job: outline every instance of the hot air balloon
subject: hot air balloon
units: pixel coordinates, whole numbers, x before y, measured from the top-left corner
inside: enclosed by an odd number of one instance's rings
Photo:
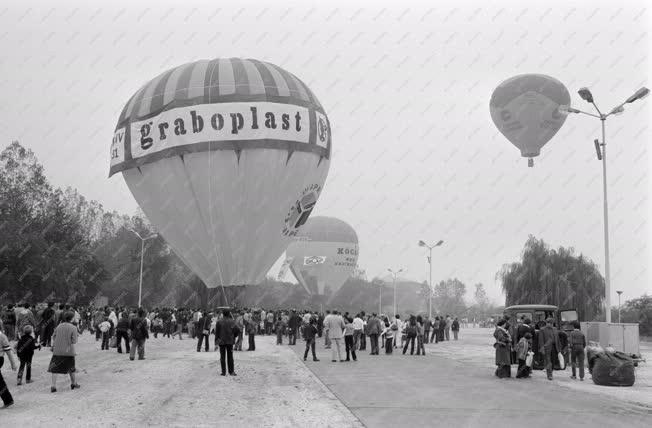
[[[209,288],[260,283],[267,272],[307,220],[321,192],[329,169],[331,148],[330,124],[322,106],[308,87],[294,75],[272,64],[252,59],[222,58],[193,62],[168,70],[144,85],[128,101],[119,118],[113,138],[109,176],[121,172],[130,190],[144,212],[177,255],[198,275]]]
[[[566,87],[559,81],[549,76],[538,74],[525,74],[513,77],[501,83],[493,92],[490,103],[490,112],[493,121],[503,135],[521,151],[521,155],[528,158],[528,166],[533,166],[533,158],[539,155],[541,149],[558,131],[566,120],[566,116],[559,111],[560,106],[570,106],[570,96]]]
[[[331,299],[351,275],[357,265],[358,253],[358,240],[357,235],[351,226],[338,218],[318,216],[309,219],[297,238],[288,247],[286,251],[290,269],[299,282],[311,296],[321,296],[327,299]]]

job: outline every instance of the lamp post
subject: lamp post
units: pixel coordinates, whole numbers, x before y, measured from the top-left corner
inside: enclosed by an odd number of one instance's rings
[[[433,293],[432,282],[432,249],[439,246],[445,242],[443,240],[439,240],[436,244],[432,245],[427,244],[425,241],[421,240],[417,243],[421,247],[425,247],[429,249],[428,264],[429,262],[429,305],[428,303],[429,309],[429,319],[432,319],[432,297]]]
[[[403,272],[403,269],[400,269],[396,272],[391,269],[386,269],[392,274],[393,280],[393,291],[394,297],[393,310],[394,316],[395,318],[397,313],[396,296],[396,280],[399,273]]]
[[[621,323],[621,294],[624,292],[620,290],[615,291],[618,295],[618,323]]]
[[[143,272],[144,250],[144,242],[150,239],[154,238],[158,236],[156,233],[149,236],[145,238],[141,237],[141,235],[133,229],[128,229],[132,232],[141,240],[141,252],[140,273],[139,288],[138,307],[141,308],[142,298],[142,282]]]
[[[611,298],[610,275],[609,241],[608,222],[607,175],[605,125],[606,120],[609,116],[621,114],[624,110],[624,105],[644,98],[649,95],[650,90],[644,87],[638,90],[624,102],[614,108],[607,114],[602,113],[594,102],[593,96],[588,88],[584,87],[577,91],[581,98],[587,102],[593,105],[598,114],[594,114],[578,110],[569,106],[560,106],[559,112],[563,114],[574,113],[587,115],[601,120],[602,140],[601,144],[597,139],[594,142],[598,160],[602,160],[603,172],[603,205],[604,227],[605,267],[605,290],[606,322],[611,322]]]

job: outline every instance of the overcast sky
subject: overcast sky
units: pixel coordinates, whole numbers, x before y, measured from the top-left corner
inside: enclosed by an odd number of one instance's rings
[[[589,86],[602,109],[610,109],[648,82],[651,14],[644,1],[604,1],[488,2],[484,1],[388,2],[309,2],[169,2],[160,1],[64,2],[5,1],[0,8],[0,141],[5,146],[15,139],[35,151],[54,185],[76,187],[82,194],[120,212],[132,214],[138,207],[119,173],[108,180],[109,150],[117,118],[128,99],[142,84],[167,69],[194,60],[221,57],[250,57],[274,63],[297,75],[309,85],[328,113],[333,129],[333,155],[329,176],[315,214],[339,217],[354,226],[360,241],[360,264],[370,276],[383,275],[388,267],[407,269],[409,278],[426,280],[429,269],[423,249],[415,245],[419,239],[446,244],[434,250],[433,281],[455,276],[469,285],[482,281],[496,302],[504,301],[495,274],[503,264],[517,260],[529,233],[555,246],[572,246],[604,268],[601,165],[596,158],[592,140],[599,137],[600,121],[574,115],[544,148],[533,169],[492,124],[488,102],[497,83],[519,73],[542,73],[556,77],[568,87],[575,107],[589,109],[576,93],[581,86]],[[613,303],[616,289],[623,289],[625,299],[650,292],[650,169],[650,99],[628,106],[626,113],[607,121],[609,196]]]

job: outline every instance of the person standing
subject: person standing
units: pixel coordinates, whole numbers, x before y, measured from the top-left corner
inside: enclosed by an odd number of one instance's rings
[[[3,332],[3,323],[0,318],[0,397],[3,402],[3,408],[8,408],[14,404],[14,400],[2,375],[1,369],[4,364],[4,356],[6,355],[10,362],[11,369],[16,372],[16,363],[12,353],[12,349],[7,336]]]
[[[285,323],[283,317],[279,315],[276,322],[274,326],[277,338],[277,345],[282,345],[283,343],[283,336],[285,332]]]
[[[245,330],[245,324],[244,315],[240,312],[236,312],[235,323],[239,330],[240,330],[240,334],[236,338],[234,346],[234,351],[242,351],[243,333]]]
[[[553,319],[549,317],[546,321],[546,325],[540,330],[538,343],[540,352],[543,353],[545,369],[546,369],[548,380],[553,380],[553,353],[557,350],[561,350],[558,331],[553,325]]]
[[[67,311],[62,316],[62,323],[57,326],[53,334],[52,343],[52,350],[53,354],[49,366],[48,370],[52,375],[51,393],[57,392],[56,386],[57,374],[68,374],[70,378],[72,390],[80,388],[80,385],[76,383],[75,374],[76,370],[75,365],[75,347],[78,337],[78,329],[71,323],[74,316],[73,312]]]
[[[315,318],[311,318],[308,323],[304,328],[303,332],[304,338],[306,342],[306,347],[304,352],[304,356],[303,360],[306,362],[309,350],[312,350],[313,361],[317,362],[319,360],[316,355],[315,347],[317,334],[318,334],[317,321]]]
[[[585,372],[584,367],[585,354],[586,340],[585,336],[580,329],[580,325],[579,321],[573,321],[573,326],[574,330],[570,333],[569,342],[571,357],[572,374],[571,379],[577,379],[576,374],[576,367],[579,366],[579,371],[580,381],[583,381]]]
[[[531,368],[527,366],[526,361],[528,354],[531,350],[531,343],[530,341],[532,337],[531,333],[527,332],[525,335],[521,337],[516,347],[518,366],[516,378],[529,378],[530,376]]]
[[[297,314],[295,310],[292,310],[290,317],[288,321],[288,339],[289,345],[296,345],[296,339],[299,327],[301,323],[301,318]]]
[[[366,350],[367,324],[368,317],[363,310],[360,315],[360,317],[363,323],[363,327],[361,332],[359,346],[359,350],[363,351]]]
[[[361,314],[356,314],[352,322],[353,330],[353,345],[354,349],[358,349],[360,345],[361,339],[363,332],[364,323],[360,315]]]
[[[452,319],[450,315],[446,315],[446,323],[444,329],[445,340],[448,341],[450,341],[450,334],[452,323]]]
[[[4,330],[8,341],[12,341],[15,339],[16,319],[16,315],[13,304],[9,304],[6,309],[2,314],[0,320],[4,325]]]
[[[451,331],[453,332],[454,340],[457,341],[458,339],[459,332],[460,328],[460,324],[458,319],[459,318],[455,317],[451,325]]]
[[[392,328],[394,331],[394,348],[397,349],[400,344],[401,348],[403,344],[398,342],[401,340],[401,332],[403,328],[403,324],[398,313],[397,315],[396,313]]]
[[[222,318],[216,323],[215,330],[215,334],[217,338],[220,354],[221,375],[226,377],[227,365],[229,375],[236,376],[234,369],[233,350],[235,339],[239,334],[238,327],[236,326],[229,310],[224,310]],[[250,319],[249,322],[255,322],[254,320]],[[254,334],[255,330],[250,333],[250,334]]]
[[[423,318],[419,315],[416,319],[417,329],[417,355],[425,355],[424,336],[425,332],[424,327],[424,322]]]
[[[384,320],[384,329],[382,333],[382,337],[384,340],[385,353],[388,355],[392,354],[393,350],[393,337],[395,332],[392,328],[392,326],[386,317]]]
[[[379,348],[378,339],[382,329],[381,325],[376,313],[372,313],[371,318],[367,322],[367,332],[369,336],[371,350],[370,355],[379,355]]]
[[[129,321],[127,313],[124,312],[120,314],[120,319],[118,322],[116,329],[116,336],[117,352],[122,354],[122,341],[124,340],[126,351],[126,353],[130,353],[129,333]]]
[[[137,313],[136,317],[132,318],[129,324],[129,328],[131,335],[131,348],[129,352],[131,362],[135,359],[136,349],[138,352],[138,360],[145,360],[145,345],[146,341],[149,337],[147,317],[145,319],[145,312],[141,307]]]
[[[204,314],[198,323],[198,327],[197,336],[198,334],[197,352],[201,352],[202,342],[205,342],[205,352],[209,352],[209,336],[211,328],[212,320],[211,314],[205,313],[208,311],[204,310]]]
[[[439,322],[439,342],[441,342],[445,341],[445,331],[447,323],[445,316],[441,316]]]
[[[271,335],[274,323],[274,314],[272,311],[268,311],[266,315],[265,324],[265,334],[267,335]]]
[[[502,319],[496,324],[496,329],[494,332],[494,337],[497,341],[493,344],[496,351],[496,376],[502,379],[502,378],[511,377],[512,368],[511,367],[511,358],[510,354],[512,346],[512,339],[505,327],[506,320]]]
[[[49,302],[47,307],[43,310],[41,318],[41,345],[47,347],[51,346],[51,338],[54,331],[55,325],[55,318],[54,302]]]
[[[403,355],[405,355],[409,345],[411,344],[410,355],[414,355],[414,350],[415,340],[417,336],[417,324],[415,316],[411,316],[408,322],[405,330],[406,334],[406,339],[403,349]]]
[[[247,351],[255,351],[255,336],[257,328],[259,323],[252,317],[250,317],[246,325],[248,338],[248,347]],[[242,335],[242,332],[239,334]]]
[[[332,317],[332,315],[329,310],[326,310],[326,315],[322,323],[324,333],[325,341],[325,349],[330,349],[331,347],[331,342],[329,334],[328,325],[330,322],[330,317]]]
[[[26,383],[32,383],[31,378],[31,368],[33,356],[36,349],[41,349],[41,347],[33,336],[32,326],[27,325],[21,337],[16,346],[18,359],[20,360],[20,365],[17,378],[17,384],[19,387],[22,383],[23,374],[26,370]]]
[[[424,331],[424,344],[428,344],[429,338],[431,327],[431,321],[429,317],[425,317],[423,325]]]
[[[353,320],[349,317],[344,317],[345,327],[344,338],[345,342],[346,354],[346,361],[350,361],[351,357],[355,361],[357,361],[357,357],[355,352],[354,333],[355,329],[354,327]]]
[[[328,332],[330,339],[335,345],[332,349],[332,362],[336,362],[336,354],[340,362],[345,362],[342,358],[341,351],[341,344],[343,336],[343,332],[345,325],[342,317],[337,311],[333,311],[333,312],[325,321],[325,328],[328,329]]]

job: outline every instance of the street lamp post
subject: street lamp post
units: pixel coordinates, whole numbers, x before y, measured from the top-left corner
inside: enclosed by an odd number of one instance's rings
[[[605,290],[606,322],[611,322],[611,296],[610,273],[609,241],[608,222],[607,175],[606,152],[605,125],[606,119],[611,115],[621,114],[624,110],[624,105],[644,98],[649,95],[649,89],[644,87],[637,91],[624,102],[614,108],[607,114],[602,113],[595,103],[592,94],[588,88],[584,87],[577,91],[581,98],[587,102],[593,105],[598,115],[578,110],[569,106],[561,106],[559,110],[562,114],[574,113],[579,114],[584,114],[601,120],[602,142],[594,141],[598,159],[602,161],[603,177],[603,205],[604,227],[605,270]]]
[[[392,274],[393,280],[393,291],[394,297],[393,310],[394,316],[395,318],[397,313],[396,296],[396,280],[399,273],[403,272],[403,269],[400,269],[396,272],[391,269],[387,270]]]
[[[429,319],[432,319],[432,297],[433,293],[432,282],[432,249],[439,246],[445,242],[443,240],[439,240],[436,244],[432,245],[427,244],[425,241],[421,240],[417,243],[421,247],[427,247],[429,251],[428,261],[429,265],[429,300],[428,304],[429,308]]]
[[[154,238],[158,236],[157,234],[153,234],[145,238],[141,237],[141,235],[133,229],[128,229],[131,231],[141,240],[141,254],[140,271],[139,288],[138,307],[141,308],[142,298],[142,281],[143,273],[144,251],[144,242],[150,239]]]
[[[621,294],[624,292],[620,290],[615,291],[618,295],[618,323],[621,323]]]

